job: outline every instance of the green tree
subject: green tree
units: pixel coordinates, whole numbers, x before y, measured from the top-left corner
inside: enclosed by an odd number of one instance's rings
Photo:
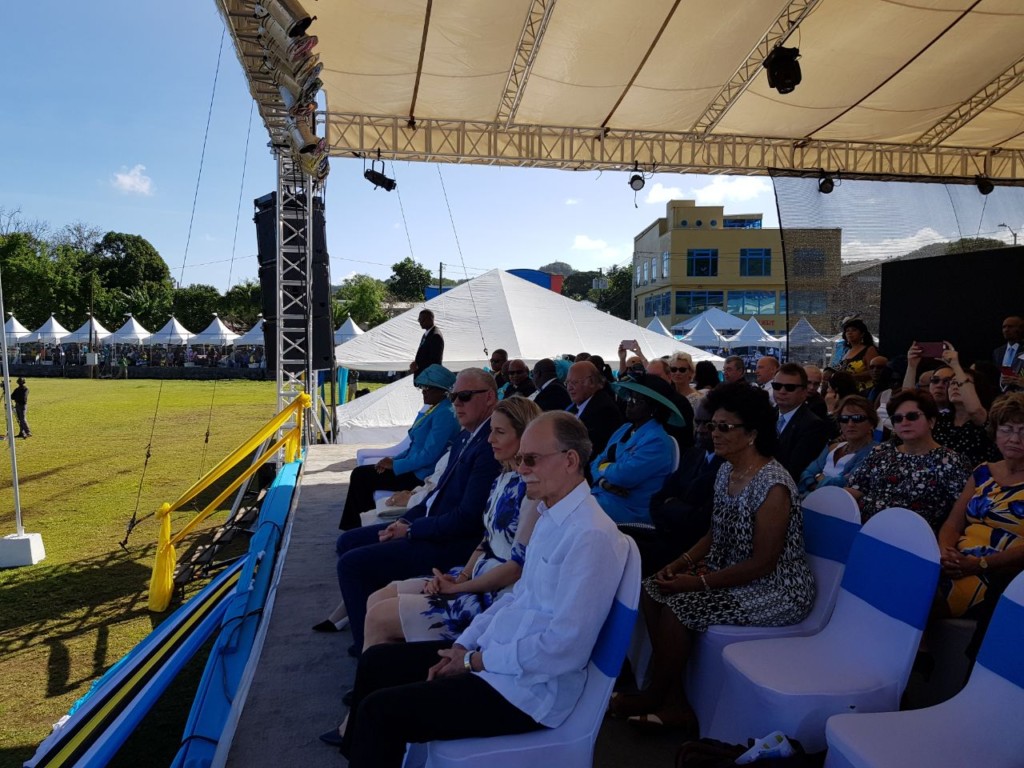
[[[382,306],[387,296],[387,291],[383,282],[367,275],[357,274],[344,281],[338,290],[337,297],[341,303],[342,311],[346,313],[365,329],[375,326],[387,319]]]
[[[568,277],[574,273],[574,269],[568,263],[560,261],[556,261],[549,264],[539,267],[539,272],[540,271],[552,274],[557,274]]]
[[[614,266],[606,274],[608,282],[608,288],[601,291],[597,301],[597,309],[607,312],[615,316],[626,320],[630,319],[633,273],[630,267],[622,267]]]
[[[417,302],[424,300],[425,290],[431,283],[431,273],[427,268],[416,262],[411,257],[407,257],[401,261],[393,265],[393,273],[386,283],[387,288],[396,300],[401,301]]]
[[[13,311],[20,321],[31,329],[40,326],[51,313],[50,300],[49,264],[46,255],[46,244],[31,233],[13,231],[7,234],[0,235],[0,268],[2,275],[5,304],[9,311]]]
[[[129,291],[137,286],[148,285],[165,290],[169,298],[173,289],[173,283],[169,269],[157,250],[144,238],[138,235],[109,232],[93,248],[93,257],[95,268],[103,286],[110,290]]]
[[[563,284],[562,295],[578,301],[585,300],[590,300],[596,303],[597,295],[593,288],[593,280],[599,277],[598,271],[586,271],[584,272],[574,272],[564,278]]]
[[[223,320],[230,325],[252,327],[256,322],[257,316],[261,310],[261,290],[259,282],[253,279],[248,279],[231,287],[226,293],[221,301],[219,311]]]
[[[184,326],[194,333],[198,333],[205,329],[211,322],[213,313],[219,309],[223,298],[217,289],[213,286],[201,284],[195,284],[175,289],[172,304],[173,314]]]

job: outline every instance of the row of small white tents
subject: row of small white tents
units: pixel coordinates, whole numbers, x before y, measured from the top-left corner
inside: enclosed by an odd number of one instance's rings
[[[712,308],[668,329],[657,316],[646,327],[650,331],[674,338],[678,331],[680,341],[695,347],[707,349],[758,347],[783,348],[787,343],[786,338],[773,336],[762,327],[754,316],[745,321],[717,308]],[[790,331],[788,337],[789,345],[795,347],[826,347],[835,341],[820,334],[806,318],[800,318]]]

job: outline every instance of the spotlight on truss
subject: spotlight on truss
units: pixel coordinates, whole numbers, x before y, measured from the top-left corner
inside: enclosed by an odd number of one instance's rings
[[[364,171],[364,178],[371,182],[375,188],[380,187],[389,192],[394,190],[397,185],[396,181],[388,177],[383,173],[384,167],[384,163],[381,159],[381,171],[376,171],[375,166],[376,161],[371,161],[371,168]]]
[[[315,18],[308,15],[297,0],[262,0],[254,7],[254,15],[258,18],[264,18],[268,16],[278,23],[285,31],[288,37],[297,37],[301,35],[307,30]]]
[[[290,138],[294,149],[300,154],[304,155],[316,152],[320,141],[306,120],[289,118],[287,122],[287,126]]]
[[[819,180],[818,185],[819,192],[822,194],[831,194],[834,189],[835,185],[834,179],[829,174],[822,170]]]
[[[975,184],[980,194],[987,196],[994,190],[994,185],[988,177],[982,175],[976,176]]]
[[[768,55],[762,64],[767,71],[767,77],[769,86],[775,89],[781,94],[786,94],[792,92],[802,79],[800,66],[797,60],[800,56],[799,49],[776,46]]]

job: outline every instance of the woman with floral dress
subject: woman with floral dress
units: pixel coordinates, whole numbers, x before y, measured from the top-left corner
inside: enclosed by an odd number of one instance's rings
[[[499,401],[491,418],[490,444],[503,470],[493,484],[484,513],[485,536],[465,566],[445,573],[434,568],[433,575],[391,583],[370,596],[367,606],[364,649],[383,642],[455,640],[474,618],[514,585],[521,574],[528,540],[537,519],[536,504],[525,499],[525,485],[518,474],[514,459],[519,450],[520,438],[527,424],[543,412],[533,401],[515,396]]]

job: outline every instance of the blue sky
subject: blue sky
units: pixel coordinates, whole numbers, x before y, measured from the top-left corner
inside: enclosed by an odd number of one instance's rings
[[[54,230],[77,220],[107,230],[140,234],[154,244],[181,284],[208,283],[222,291],[243,279],[256,277],[256,243],[251,201],[274,189],[274,163],[239,64],[213,0],[173,4],[103,0],[91,4],[38,0],[6,4],[1,18],[8,33],[0,53],[8,98],[0,117],[0,209],[19,210],[23,219],[47,221]],[[441,261],[450,277],[474,276],[490,268],[535,267],[559,259],[582,270],[628,263],[634,236],[665,212],[664,203],[675,196],[725,206],[728,213],[763,212],[766,226],[777,225],[772,183],[766,178],[657,174],[635,200],[625,174],[449,165],[440,166],[455,224],[453,231],[436,165],[387,162],[387,172],[398,179],[400,194],[374,190],[362,177],[363,161],[334,159],[326,190],[327,228],[333,283],[357,271],[387,278],[391,264],[411,254],[435,273]],[[888,253],[901,253],[949,233],[949,226],[926,227],[898,221],[880,232],[844,223],[844,246],[854,244],[848,256],[872,256],[869,240],[883,242]],[[1009,190],[997,189],[975,221],[959,223],[964,230],[1010,238],[996,223],[1005,221]],[[830,196],[812,202],[824,209],[842,206],[842,187]],[[196,191],[208,114],[210,121],[201,180]],[[194,196],[198,202],[190,238],[189,228]],[[211,115],[209,107],[221,53]],[[1019,195],[1012,206],[1020,218]]]

